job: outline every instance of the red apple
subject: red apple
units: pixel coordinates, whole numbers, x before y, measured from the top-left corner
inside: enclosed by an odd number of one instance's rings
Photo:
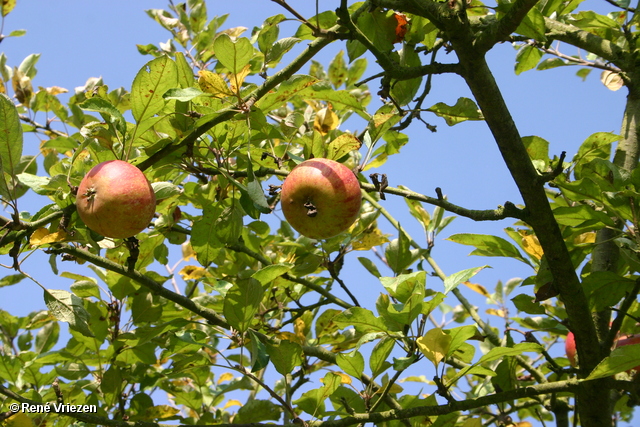
[[[118,160],[113,160],[101,163],[91,169],[83,179],[78,189],[76,201],[77,212],[84,223],[92,230],[106,237],[117,238],[125,238],[133,236],[146,228],[154,216],[156,203],[155,195],[153,189],[143,173],[136,167],[124,161]]]
[[[568,359],[569,359],[571,366],[575,367],[577,365],[576,358],[576,346],[574,334],[571,332],[569,332],[565,341],[565,351]],[[640,335],[627,335],[616,340],[614,344],[614,348],[620,347],[633,344],[640,344]],[[640,372],[640,365],[634,368],[635,372]]]
[[[317,158],[302,162],[293,169],[282,185],[281,198],[283,212],[285,217],[292,227],[304,236],[315,239],[326,239],[339,234],[348,229],[357,218],[360,210],[362,198],[359,183],[356,176],[349,168],[335,161],[322,158]]]

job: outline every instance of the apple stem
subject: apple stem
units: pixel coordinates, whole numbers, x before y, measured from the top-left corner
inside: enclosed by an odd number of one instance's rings
[[[303,205],[307,210],[307,216],[311,217],[315,217],[316,216],[318,212],[316,206],[309,200]]]

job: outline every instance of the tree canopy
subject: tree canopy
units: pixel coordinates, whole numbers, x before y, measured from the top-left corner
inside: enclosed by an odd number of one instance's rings
[[[171,34],[169,42],[136,46],[149,60],[124,88],[111,89],[103,78],[92,78],[70,95],[61,86],[38,87],[38,54],[17,60],[0,54],[0,193],[6,214],[0,217],[0,249],[6,273],[0,287],[41,286],[44,295],[38,311],[19,317],[7,303],[0,310],[0,420],[13,427],[56,426],[262,425],[328,427],[372,424],[392,426],[607,426],[630,421],[640,400],[640,335],[639,274],[640,143],[636,126],[640,116],[639,35],[635,6],[626,0],[607,0],[592,11],[580,1],[379,0],[341,1],[334,11],[317,1],[315,16],[303,16],[292,2],[273,0],[283,11],[251,29],[225,26],[226,15],[210,16],[205,0],[190,0],[146,13]],[[505,42],[515,46],[515,74],[565,67],[583,78],[595,69],[606,88],[627,91],[619,134],[603,129],[585,139],[575,155],[552,153],[542,136],[522,136],[487,60],[487,54]],[[380,167],[412,143],[407,129],[431,134],[440,126],[463,126],[466,121],[484,122],[521,199],[491,202],[481,210],[448,199],[441,189],[424,191],[391,184]],[[339,235],[318,241],[300,234],[282,217],[281,185],[296,165],[313,158],[327,158],[346,165],[358,179],[363,202],[356,221]],[[79,218],[75,203],[94,191],[77,191],[82,180],[98,163],[124,159],[144,173],[156,196],[155,216],[145,230],[126,239],[104,237]],[[491,264],[445,273],[433,251],[435,235],[471,248],[473,256],[510,258],[527,266],[528,278],[504,278],[491,290],[472,279]],[[470,94],[451,105],[428,97],[440,75],[452,75]],[[446,229],[455,217],[504,223],[504,231],[492,236],[473,229],[451,235]],[[45,253],[57,282],[42,284],[22,264],[34,251]],[[373,298],[342,270],[345,264],[359,264],[381,292]],[[424,236],[411,236],[386,207],[398,203],[423,227]],[[25,154],[24,137],[40,139],[38,155]],[[325,48],[339,45],[341,50],[326,64],[318,60]],[[3,23],[10,18],[16,1],[1,2]],[[281,34],[283,22],[299,22],[295,32]],[[62,262],[76,262],[81,272],[66,272]],[[25,32],[14,31],[1,37],[5,44]],[[380,223],[390,224],[393,234],[382,232]],[[467,150],[485,150],[481,143],[470,144]],[[26,198],[39,207],[25,211]],[[352,122],[363,123],[358,131],[348,130]],[[476,303],[478,293],[485,301],[481,311]],[[317,206],[304,204],[311,217]],[[491,324],[483,313],[500,320]]]

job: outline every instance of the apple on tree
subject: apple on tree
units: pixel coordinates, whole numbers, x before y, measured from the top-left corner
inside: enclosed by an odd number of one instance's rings
[[[573,333],[569,332],[565,341],[565,352],[570,362],[571,366],[575,367],[577,365],[576,352],[577,354],[575,338]],[[635,335],[628,335],[618,338],[614,344],[614,348],[622,347],[627,345],[636,344],[640,344],[640,333]],[[640,365],[634,368],[635,372],[640,372]]]
[[[362,201],[361,191],[357,177],[349,168],[336,161],[322,158],[315,158],[303,162],[294,167],[282,185],[281,197],[282,209],[286,219],[294,229],[304,236],[315,239],[326,239],[337,235],[348,229],[358,217]]]
[[[144,230],[150,223],[155,213],[156,201],[153,189],[144,174],[136,167],[124,161],[118,160],[112,160],[98,164],[83,178],[77,192],[76,201],[77,212],[87,227],[103,236],[113,238],[125,238],[130,237]]]

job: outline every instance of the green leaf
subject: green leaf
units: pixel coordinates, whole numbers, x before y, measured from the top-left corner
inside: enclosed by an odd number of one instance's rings
[[[256,280],[252,278],[247,280],[239,280],[227,292],[224,299],[223,313],[228,323],[234,328],[242,333],[246,331],[250,326],[254,316],[258,310],[264,294],[263,286]]]
[[[255,272],[251,277],[259,281],[261,285],[265,286],[284,274],[290,271],[295,265],[288,263],[283,263],[281,264],[277,264],[269,265]]]
[[[490,266],[487,265],[479,267],[466,269],[448,276],[444,281],[444,293],[446,294],[457,287],[460,283],[468,281],[472,277],[482,270],[486,268],[491,268]]]
[[[389,337],[383,337],[374,347],[371,353],[369,361],[370,368],[372,373],[372,377],[376,377],[393,365],[388,360],[395,344],[395,340]]]
[[[10,286],[18,283],[27,276],[23,275],[25,274],[19,273],[18,274],[14,274],[3,276],[5,277],[0,278],[0,288],[7,286]]]
[[[258,372],[268,366],[269,357],[266,346],[260,338],[262,338],[259,335],[250,329],[248,333],[250,337],[249,343],[249,347],[251,355],[251,372]]]
[[[174,99],[183,102],[187,102],[192,100],[200,96],[206,95],[206,93],[197,88],[193,87],[188,87],[186,88],[174,88],[170,89],[164,93],[163,97],[166,99]]]
[[[413,295],[417,295],[424,299],[426,282],[426,272],[422,271],[418,271],[410,274],[402,274],[395,277],[385,277],[379,278],[382,284],[392,297],[405,304]]]
[[[418,254],[417,250],[410,250],[410,243],[407,237],[403,231],[400,231],[398,238],[391,241],[385,249],[385,256],[388,265],[396,274],[400,274],[410,266],[417,258]]]
[[[639,364],[640,358],[640,344],[633,344],[631,345],[622,346],[613,350],[609,356],[603,359],[589,375],[587,380],[609,377],[617,373],[636,368]]]
[[[254,105],[263,111],[268,112],[283,105],[299,92],[319,81],[314,77],[306,75],[294,75],[289,79],[280,84],[275,91],[266,95],[255,103]]]
[[[477,248],[469,254],[471,255],[507,257],[514,258],[528,264],[529,263],[515,246],[506,240],[498,236],[464,233],[453,235],[446,239],[461,244],[474,246]]]
[[[492,348],[489,352],[482,356],[477,363],[481,363],[488,362],[500,359],[506,356],[512,356],[519,355],[526,352],[532,352],[539,353],[544,349],[540,344],[532,343],[520,343],[515,345],[512,347],[496,347]]]
[[[88,322],[90,318],[89,314],[84,307],[83,300],[67,291],[62,290],[44,289],[44,299],[51,315],[60,321],[68,323],[69,327],[81,333],[86,336],[90,337],[94,336],[89,327]]]
[[[333,322],[341,328],[345,328],[349,326],[354,326],[357,331],[361,333],[376,332],[386,332],[387,328],[382,320],[374,315],[370,310],[359,307],[354,307],[344,311],[333,318]]]
[[[593,210],[593,207],[583,204],[578,204],[578,205],[562,207],[558,207],[553,210],[554,216],[559,224],[577,228],[581,227],[587,223],[592,224],[603,224],[611,227],[615,227],[615,222],[605,212]]]
[[[517,27],[516,32],[539,41],[545,41],[546,39],[545,33],[546,29],[545,24],[544,17],[538,8],[533,7],[528,13],[521,22],[519,26]]]
[[[282,411],[282,408],[278,405],[268,400],[254,399],[248,399],[241,407],[234,418],[234,424],[244,424],[259,423],[268,420],[276,421],[280,419]]]
[[[590,309],[599,311],[609,307],[615,306],[620,300],[632,290],[635,284],[635,280],[626,278],[612,272],[604,271],[594,271],[583,279],[582,286],[589,301]]]
[[[5,94],[1,93],[0,96],[0,193],[4,194],[12,198],[9,193],[9,189],[14,187],[13,184],[6,182],[6,176],[15,177],[15,171],[21,159],[23,146],[23,141],[22,128],[17,110],[14,104]]]
[[[266,344],[266,349],[277,372],[283,375],[290,374],[296,366],[301,366],[303,362],[303,352],[300,344],[286,340],[282,340],[276,345],[269,343]]]
[[[196,254],[196,258],[201,265],[206,266],[212,263],[223,249],[223,245],[217,236],[216,228],[216,221],[221,210],[216,206],[207,205],[203,210],[203,214],[201,218],[194,221],[191,234],[191,244]]]
[[[164,107],[166,102],[163,96],[168,90],[177,86],[178,82],[177,68],[175,62],[167,56],[163,55],[147,63],[138,73],[134,79],[132,86],[130,98],[132,115],[138,124],[152,117],[161,111]]]
[[[450,126],[469,120],[484,120],[484,119],[478,107],[474,101],[468,98],[463,97],[459,98],[454,106],[450,106],[442,102],[438,103],[426,110],[434,113],[438,116],[444,118],[447,124]]]
[[[217,60],[232,73],[237,73],[243,69],[250,61],[254,54],[254,49],[248,38],[239,38],[234,42],[228,34],[222,33],[214,40],[213,47]]]
[[[403,80],[392,82],[390,94],[400,106],[405,106],[413,101],[422,83],[422,77],[419,77],[411,79]],[[420,58],[414,47],[410,44],[403,44],[402,48],[398,53],[400,66],[405,67],[417,67],[422,65]]]
[[[355,350],[348,354],[341,353],[337,354],[336,358],[336,362],[339,367],[347,374],[355,378],[360,379],[364,372],[364,358],[359,351]]]
[[[282,56],[292,49],[295,45],[301,41],[301,39],[294,37],[288,37],[283,39],[276,41],[269,50],[265,57],[265,62],[268,66],[272,67],[276,65],[282,58]]]
[[[334,160],[338,160],[351,152],[360,149],[361,143],[353,134],[347,133],[343,133],[329,143],[327,149],[327,154],[326,158]]]
[[[520,294],[511,299],[511,300],[519,311],[524,312],[528,314],[545,314],[546,310],[540,303],[536,302],[534,297],[530,295],[526,294]]]
[[[100,299],[100,289],[98,285],[95,281],[89,280],[80,280],[71,284],[70,288],[73,293],[74,294],[81,298],[94,297]]]
[[[36,335],[35,342],[35,349],[36,353],[41,354],[50,351],[57,342],[58,342],[60,330],[59,322],[49,322],[40,329]]]
[[[468,325],[455,328],[449,330],[445,330],[451,337],[451,343],[450,341],[449,351],[447,355],[451,355],[470,339],[479,335],[478,328],[474,325]]]
[[[376,277],[380,279],[381,275],[377,267],[373,262],[371,259],[364,257],[357,257],[358,261],[364,266],[367,271]]]
[[[126,132],[126,122],[121,112],[109,102],[104,99],[98,97],[94,97],[86,100],[80,104],[78,104],[79,107],[85,110],[98,112],[108,121],[115,125],[116,128],[123,136]]]

